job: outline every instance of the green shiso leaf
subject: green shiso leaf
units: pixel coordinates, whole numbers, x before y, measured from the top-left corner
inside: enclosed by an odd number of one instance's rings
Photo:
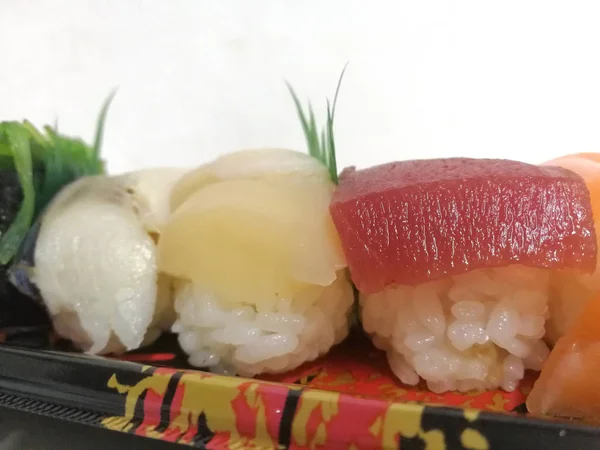
[[[0,157],[6,170],[6,161],[11,163],[8,167],[17,172],[23,195],[23,199],[18,213],[5,234],[0,237],[0,265],[5,265],[13,258],[32,224],[41,212],[62,187],[84,176],[102,174],[105,170],[104,163],[100,157],[100,153],[107,113],[116,92],[114,90],[104,103],[97,121],[94,146],[90,146],[80,139],[60,134],[56,127],[44,126],[44,132],[39,131],[29,121],[0,123]],[[40,167],[44,176],[39,180],[34,179],[34,168]]]
[[[347,63],[339,78],[334,98],[332,104],[327,98],[327,120],[325,125],[320,131],[317,125],[312,105],[308,102],[308,115],[304,110],[299,99],[290,83],[286,82],[289,91],[293,99],[298,117],[300,119],[310,155],[321,162],[328,170],[331,178],[334,183],[338,184],[338,179],[334,133],[333,128],[336,104],[343,77],[346,70]]]

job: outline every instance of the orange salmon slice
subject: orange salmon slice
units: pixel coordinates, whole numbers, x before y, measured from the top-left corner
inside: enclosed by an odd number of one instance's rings
[[[586,303],[582,311],[575,319],[564,336],[559,339],[548,359],[526,402],[529,412],[536,415],[546,415],[582,419],[593,422],[600,422],[600,391],[598,383],[600,379],[600,299],[595,299]]]

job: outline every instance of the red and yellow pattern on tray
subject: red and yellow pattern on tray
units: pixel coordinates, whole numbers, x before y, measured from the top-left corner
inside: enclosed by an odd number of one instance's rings
[[[120,384],[116,377],[111,377],[108,385],[125,397],[126,408],[123,416],[104,419],[103,425],[107,428],[165,440],[199,446],[209,449],[238,449],[247,448],[264,449],[287,448],[291,449],[368,448],[398,448],[403,439],[419,439],[427,449],[438,450],[447,449],[445,433],[440,429],[426,430],[421,426],[425,406],[417,403],[399,403],[382,399],[352,396],[345,394],[271,382],[217,376],[199,372],[156,369],[136,384],[131,386]],[[461,435],[466,448],[489,448],[486,438],[476,428],[466,428]],[[467,420],[476,421],[478,412],[470,409],[462,411]],[[142,421],[136,420],[136,408],[143,408]],[[168,395],[170,403],[163,402]]]
[[[384,354],[374,350],[364,338],[355,335],[328,356],[280,377],[265,377],[261,380],[219,376],[203,372],[146,366],[143,372],[148,374],[133,385],[122,384],[115,373],[107,382],[107,387],[125,397],[125,415],[104,419],[103,427],[209,449],[275,449],[282,448],[297,449],[370,448],[395,449],[418,440],[418,448],[437,450],[455,448],[451,442],[458,441],[463,448],[480,449],[490,448],[487,438],[476,425],[480,411],[509,412],[522,404],[531,386],[531,378],[527,379],[520,390],[510,393],[500,391],[477,393],[435,395],[422,387],[405,387],[395,379],[387,367]],[[446,411],[458,425],[456,438],[449,437],[443,427],[425,423],[425,414],[432,407],[460,407]]]

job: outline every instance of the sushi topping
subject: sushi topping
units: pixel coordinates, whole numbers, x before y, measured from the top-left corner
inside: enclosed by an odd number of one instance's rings
[[[144,170],[115,176],[101,175],[83,177],[65,187],[53,199],[40,217],[38,233],[34,236],[33,263],[26,272],[31,282],[39,289],[41,296],[51,315],[55,331],[62,337],[70,340],[80,349],[95,354],[120,353],[148,345],[158,338],[163,331],[170,328],[173,318],[171,294],[171,280],[156,271],[156,243],[169,216],[168,199],[171,187],[184,171],[180,169],[161,168]]]
[[[30,227],[48,203],[60,189],[81,176],[104,173],[104,165],[100,157],[100,153],[106,116],[110,103],[114,97],[114,93],[105,101],[97,123],[96,138],[92,147],[79,139],[66,136],[59,133],[57,129],[49,126],[44,127],[45,134],[39,131],[29,121],[0,123],[0,169],[17,173],[22,199],[19,209],[10,225],[0,236],[0,265],[6,265],[14,257]]]
[[[287,85],[295,104],[298,116],[301,121],[309,152],[310,155],[318,160],[328,168],[332,182],[338,184],[338,178],[333,129],[335,111],[338,95],[346,68],[345,66],[340,76],[338,82],[333,101],[332,103],[327,98],[327,121],[325,126],[320,132],[316,123],[314,111],[310,102],[308,105],[308,114],[304,111],[297,95],[289,83]]]
[[[330,208],[355,283],[361,292],[375,293],[392,284],[413,285],[463,273],[479,268],[493,268],[517,263],[529,267],[562,269],[569,268],[592,274],[596,267],[597,244],[589,191],[582,178],[569,170],[557,167],[541,167],[514,161],[483,159],[452,158],[448,159],[407,161],[387,164],[363,170],[347,169],[341,174],[339,186],[334,195]]]
[[[547,360],[527,400],[527,407],[530,413],[537,415],[549,415],[580,419],[596,424],[600,424],[600,391],[597,377],[600,371],[600,298],[596,297],[586,303],[565,333],[558,341]]]
[[[546,341],[555,344],[558,338],[563,335],[588,301],[596,297],[600,291],[600,267],[597,266],[594,274],[570,270],[561,271],[555,275],[554,292],[549,305],[550,317],[546,325]],[[596,225],[596,234],[598,234],[600,217],[600,153],[574,153],[544,163],[545,166],[557,166],[573,171],[583,178],[590,193],[592,212]]]

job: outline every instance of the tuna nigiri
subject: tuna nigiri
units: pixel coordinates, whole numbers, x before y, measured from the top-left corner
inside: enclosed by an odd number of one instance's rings
[[[568,268],[583,273],[593,273],[596,267],[597,245],[589,191],[581,177],[566,168],[540,167],[514,161],[454,158],[439,160],[423,160],[392,163],[364,170],[347,169],[342,174],[330,208],[354,282],[360,292],[361,319],[365,331],[371,335],[376,346],[386,351],[392,371],[406,384],[416,384],[422,377],[434,393],[450,390],[495,389],[515,390],[526,369],[540,370],[550,350],[543,340],[549,300],[551,271]]]

